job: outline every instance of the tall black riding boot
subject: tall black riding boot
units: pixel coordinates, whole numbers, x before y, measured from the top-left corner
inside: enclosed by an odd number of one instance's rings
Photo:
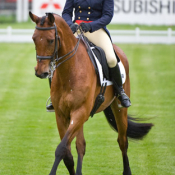
[[[119,65],[118,67],[118,63],[115,67],[111,68],[109,68],[111,77],[112,77],[112,82],[113,80],[114,87],[116,94],[116,95],[120,101],[122,106],[127,108],[132,105],[131,104],[129,97],[125,94],[122,84],[122,80]]]
[[[50,102],[50,104],[46,106],[47,111],[50,112],[54,112],[54,108],[52,104],[52,102]],[[51,78],[49,78],[49,83],[51,89]]]

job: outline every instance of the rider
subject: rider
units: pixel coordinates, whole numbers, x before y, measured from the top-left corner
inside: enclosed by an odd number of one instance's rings
[[[66,0],[65,6],[63,11],[62,14],[63,19],[65,20],[70,27],[73,33],[75,33],[77,29],[77,27],[79,24],[84,32],[84,34],[89,40],[89,41],[102,48],[104,51],[106,55],[107,61],[114,86],[116,96],[117,96],[120,101],[122,106],[128,108],[131,104],[129,97],[125,94],[122,84],[121,74],[120,71],[117,61],[116,57],[111,40],[109,32],[106,28],[106,25],[108,25],[112,19],[114,11],[114,0],[92,0],[94,1],[88,0]],[[74,13],[74,19],[72,22],[73,11]]]

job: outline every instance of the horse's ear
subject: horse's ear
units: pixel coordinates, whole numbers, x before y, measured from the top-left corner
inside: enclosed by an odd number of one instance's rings
[[[36,23],[36,25],[39,21],[39,17],[31,13],[33,12],[29,11],[29,15],[32,21]]]
[[[51,24],[53,24],[55,22],[55,18],[53,14],[52,13],[48,13],[48,19]]]

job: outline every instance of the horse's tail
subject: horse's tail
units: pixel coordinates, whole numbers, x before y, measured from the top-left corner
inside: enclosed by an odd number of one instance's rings
[[[127,136],[132,139],[143,139],[144,136],[146,136],[148,132],[149,132],[153,125],[152,123],[137,123],[132,121],[136,120],[138,120],[133,118],[129,116],[128,117],[128,123]],[[109,107],[104,110],[104,111],[106,118],[108,122],[112,128],[113,129],[118,132],[117,126],[115,120],[114,115],[111,109],[111,107]]]

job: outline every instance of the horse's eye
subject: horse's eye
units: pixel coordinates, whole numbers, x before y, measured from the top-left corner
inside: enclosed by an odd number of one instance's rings
[[[55,41],[53,40],[50,40],[48,41],[50,45],[51,44]]]

